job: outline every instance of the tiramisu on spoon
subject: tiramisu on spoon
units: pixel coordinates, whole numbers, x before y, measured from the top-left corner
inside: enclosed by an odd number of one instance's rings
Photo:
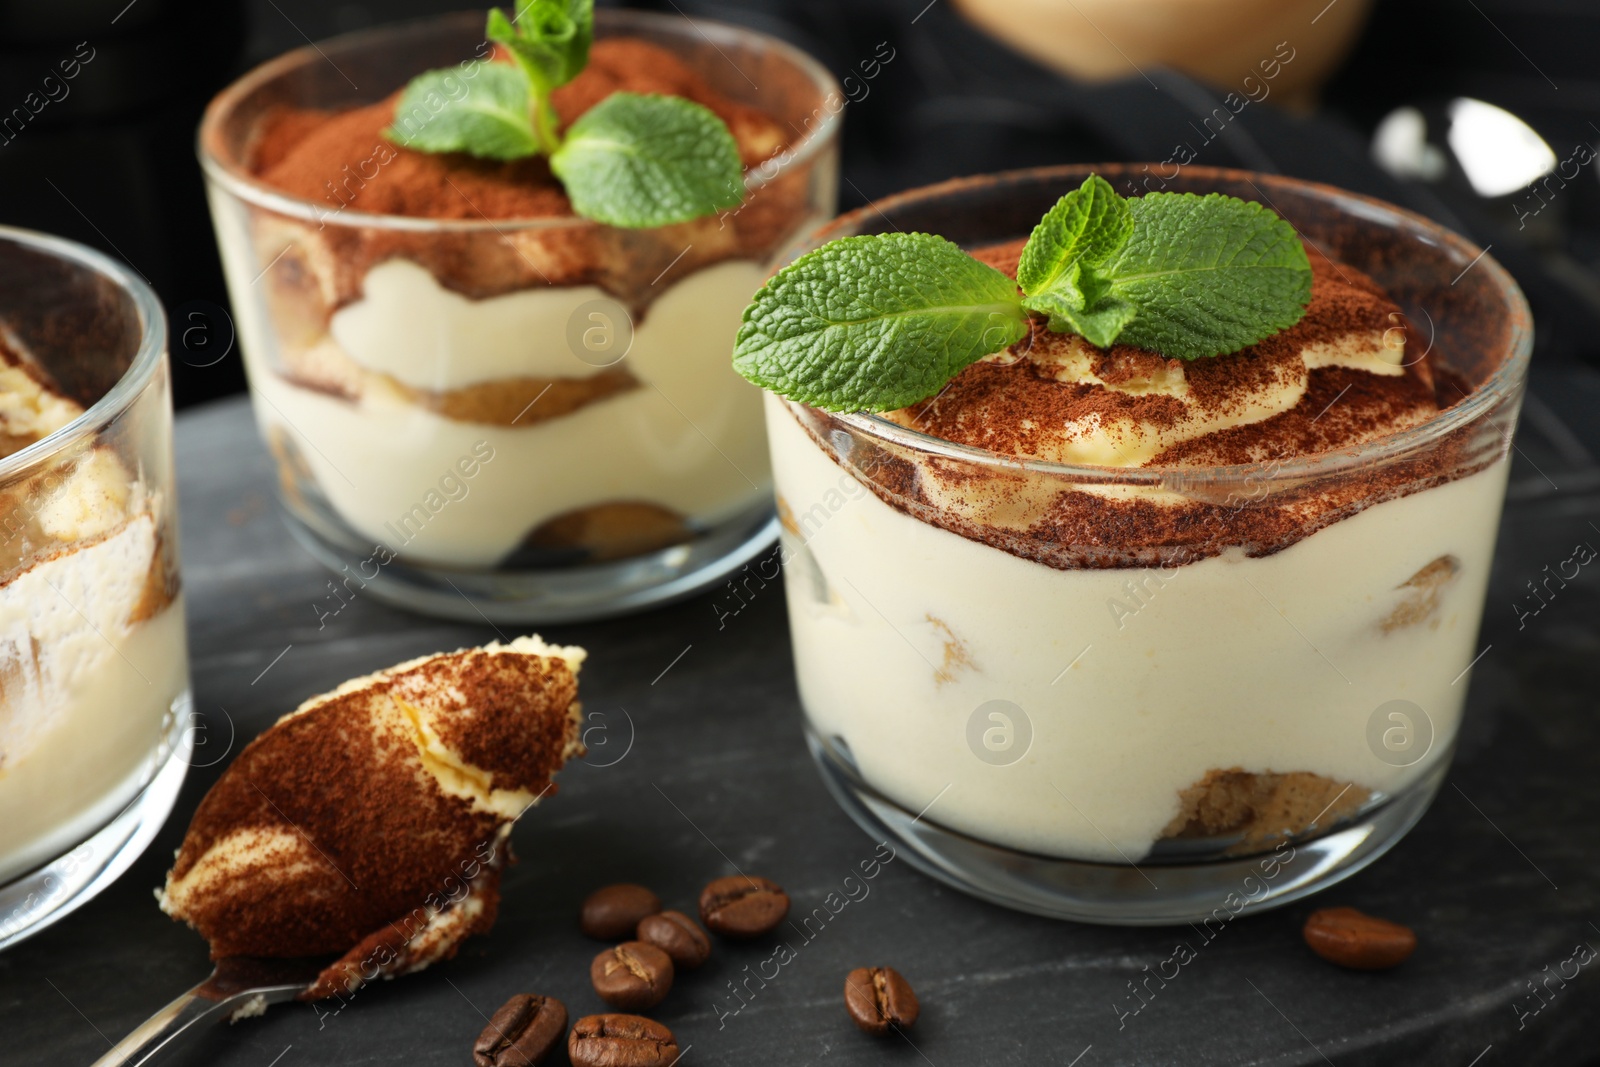
[[[454,954],[463,938],[493,926],[511,824],[555,786],[551,776],[580,749],[576,673],[586,653],[525,636],[512,642],[428,656],[352,681],[304,703],[247,746],[201,802],[158,899],[165,912],[188,923],[208,939],[217,968],[210,978],[159,1012],[98,1062],[103,1065],[146,1063],[210,1021],[259,1014],[273,1001],[344,998],[370,979],[408,974]]]

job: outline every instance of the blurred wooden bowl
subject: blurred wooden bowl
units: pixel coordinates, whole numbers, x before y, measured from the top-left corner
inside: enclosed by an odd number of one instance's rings
[[[1094,83],[1132,76],[1152,67],[1165,66],[1180,70],[1222,91],[1232,91],[1253,100],[1275,97],[1280,104],[1303,109],[1314,102],[1316,91],[1344,58],[1366,19],[1373,0],[961,0],[954,0],[958,10],[972,23],[1024,55],[1076,79]]]

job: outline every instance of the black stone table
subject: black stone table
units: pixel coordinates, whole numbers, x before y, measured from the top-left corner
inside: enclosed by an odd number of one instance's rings
[[[1580,442],[1559,423],[1530,419],[1521,444],[1486,622],[1458,759],[1437,803],[1407,840],[1368,870],[1311,902],[1228,923],[1208,944],[1192,929],[1099,928],[1024,916],[967,898],[893,861],[809,941],[787,934],[797,954],[740,1007],[727,988],[772,955],[773,943],[718,947],[709,966],[684,975],[655,1015],[677,1032],[687,1067],[758,1064],[1110,1065],[1573,1065],[1600,1059],[1600,961],[1533,988],[1600,935],[1600,560],[1519,627],[1515,606],[1527,583],[1586,543],[1600,547],[1600,479]],[[213,1033],[187,1063],[289,1067],[311,1064],[470,1064],[469,1045],[497,1005],[517,991],[558,995],[577,1016],[603,1009],[586,978],[597,944],[578,934],[574,913],[588,890],[616,879],[650,883],[672,904],[690,909],[702,884],[737,867],[777,879],[808,913],[874,854],[874,845],[830,800],[803,747],[780,587],[771,585],[721,621],[714,596],[606,624],[546,627],[546,637],[589,647],[582,699],[608,726],[594,757],[562,774],[560,792],[519,824],[498,927],[429,972],[363,989],[336,1013],[294,1003]],[[273,478],[243,401],[185,414],[178,428],[183,554],[197,708],[206,716],[202,764],[251,737],[304,698],[407,657],[491,640],[492,628],[435,622],[359,598],[318,627],[326,577],[287,536],[272,499]],[[152,898],[189,816],[226,761],[192,771],[174,816],[146,855],[97,901],[0,957],[0,1064],[85,1064],[208,970],[203,941],[159,912]],[[1422,947],[1393,973],[1345,973],[1314,957],[1300,941],[1300,924],[1315,904],[1347,904],[1415,926]],[[914,983],[925,1012],[908,1037],[867,1038],[848,1022],[840,993],[849,968],[893,964]],[[1196,955],[1135,1016],[1127,988],[1182,943]]]

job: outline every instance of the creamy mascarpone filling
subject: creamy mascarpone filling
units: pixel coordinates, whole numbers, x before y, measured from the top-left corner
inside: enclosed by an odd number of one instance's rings
[[[130,473],[115,448],[103,443],[56,457],[51,464],[0,487],[5,513],[0,548],[0,883],[64,854],[117,814],[145,786],[188,685],[183,602],[168,599],[162,560],[161,497]],[[83,414],[83,408],[23,368],[22,348],[11,338],[0,349],[0,456],[42,440]],[[124,439],[143,447],[136,429]]]
[[[511,427],[444,418],[391,390],[365,389],[354,403],[288,382],[262,361],[274,345],[246,330],[245,351],[261,423],[284,428],[335,511],[362,535],[421,561],[468,566],[494,566],[543,521],[581,508],[617,501],[644,502],[667,508],[698,524],[713,525],[750,507],[767,494],[770,476],[758,394],[732,370],[727,355],[745,305],[766,274],[762,265],[743,260],[722,262],[681,279],[654,301],[633,332],[632,346],[615,366],[632,374],[640,385],[555,418]],[[513,377],[588,377],[601,368],[578,357],[568,340],[571,320],[588,329],[591,311],[626,321],[624,309],[600,289],[588,286],[528,290],[474,302],[442,288],[423,268],[393,259],[368,272],[365,299],[335,314],[331,334],[354,362],[419,389],[445,390]],[[466,483],[452,474],[461,458],[486,452],[492,456]],[[448,475],[458,495],[440,494],[439,482]]]
[[[592,328],[619,330],[630,318],[626,307],[597,286],[541,287],[475,301],[441,286],[425,268],[405,259],[391,259],[372,267],[363,280],[363,299],[332,314],[329,332],[346,354],[364,367],[386,373],[415,388],[441,391],[504,378],[527,377],[559,378],[589,373],[609,357],[597,354],[594,365],[580,362],[567,342],[569,326],[578,307],[601,316],[603,322],[581,315],[580,332]]]
[[[178,599],[140,622],[129,619],[143,598],[156,547],[155,521],[142,513],[100,539],[65,549],[19,574],[0,589],[0,817],[0,882],[66,851],[118,811],[144,785],[187,682],[183,605]]]
[[[1406,787],[1449,753],[1467,686],[1459,678],[1472,659],[1506,473],[1504,461],[1472,476],[1367,508],[1267,557],[1247,558],[1236,550],[1163,572],[1128,568],[1066,570],[1035,563],[908,517],[863,488],[816,445],[780,401],[767,400],[776,487],[799,532],[785,532],[788,604],[800,692],[812,728],[847,751],[867,781],[906,808],[980,839],[1051,855],[1121,863],[1144,855],[1179,811],[1179,793],[1213,769],[1314,773],[1387,795]],[[1412,701],[1431,719],[1435,739],[1427,757],[1407,768],[1386,764],[1368,745],[1367,725],[1376,708],[1395,699]],[[1006,766],[984,762],[969,745],[969,722],[983,704],[1009,700],[1026,716],[1033,735],[1024,755]],[[1459,565],[1423,619],[1400,610],[1415,596],[1407,580],[1444,555]]]
[[[30,444],[63,427],[83,412],[81,406],[54,393],[20,367],[0,362],[0,454],[7,454],[25,445]]]

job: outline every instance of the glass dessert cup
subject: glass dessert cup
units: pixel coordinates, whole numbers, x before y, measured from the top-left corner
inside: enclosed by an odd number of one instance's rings
[[[121,874],[147,846],[175,802],[192,746],[184,610],[179,590],[172,454],[172,414],[164,316],[153,292],[127,270],[94,251],[48,236],[0,227],[0,494],[5,500],[0,532],[0,949],[70,913]]]
[[[347,36],[285,55],[247,75],[213,101],[200,130],[200,153],[260,429],[278,463],[281,497],[294,535],[345,584],[425,612],[473,620],[540,622],[603,617],[683,597],[715,584],[766,548],[776,536],[759,394],[733,372],[728,359],[742,309],[786,244],[834,213],[840,98],[830,75],[801,52],[751,31],[642,12],[597,12],[597,38],[639,37],[676,54],[725,98],[763,110],[797,139],[745,173],[749,192],[742,207],[691,222],[647,230],[617,229],[575,217],[442,219],[362,212],[361,189],[396,151],[380,142],[366,171],[329,174],[327,202],[292,197],[252,175],[249,156],[264,115],[280,106],[333,110],[378,102],[424,70],[470,63],[483,52],[483,17],[462,14]]]
[[[1302,898],[1358,871],[1394,845],[1424,813],[1448,770],[1476,643],[1532,333],[1528,308],[1508,274],[1464,239],[1381,202],[1292,179],[1190,166],[1165,188],[1267,202],[1326,254],[1375,278],[1407,315],[1406,359],[1433,359],[1440,413],[1367,444],[1272,462],[1206,467],[1099,467],[1025,460],[943,440],[874,414],[831,414],[768,395],[767,409],[793,645],[808,742],[831,793],[868,833],[895,841],[919,869],[972,895],[1036,914],[1121,925],[1213,921]],[[842,217],[792,251],[796,255],[840,236],[896,230],[942,234],[968,250],[1026,236],[1051,205],[1095,170],[1123,192],[1149,172],[1114,165],[1049,168],[955,181],[907,193]]]

